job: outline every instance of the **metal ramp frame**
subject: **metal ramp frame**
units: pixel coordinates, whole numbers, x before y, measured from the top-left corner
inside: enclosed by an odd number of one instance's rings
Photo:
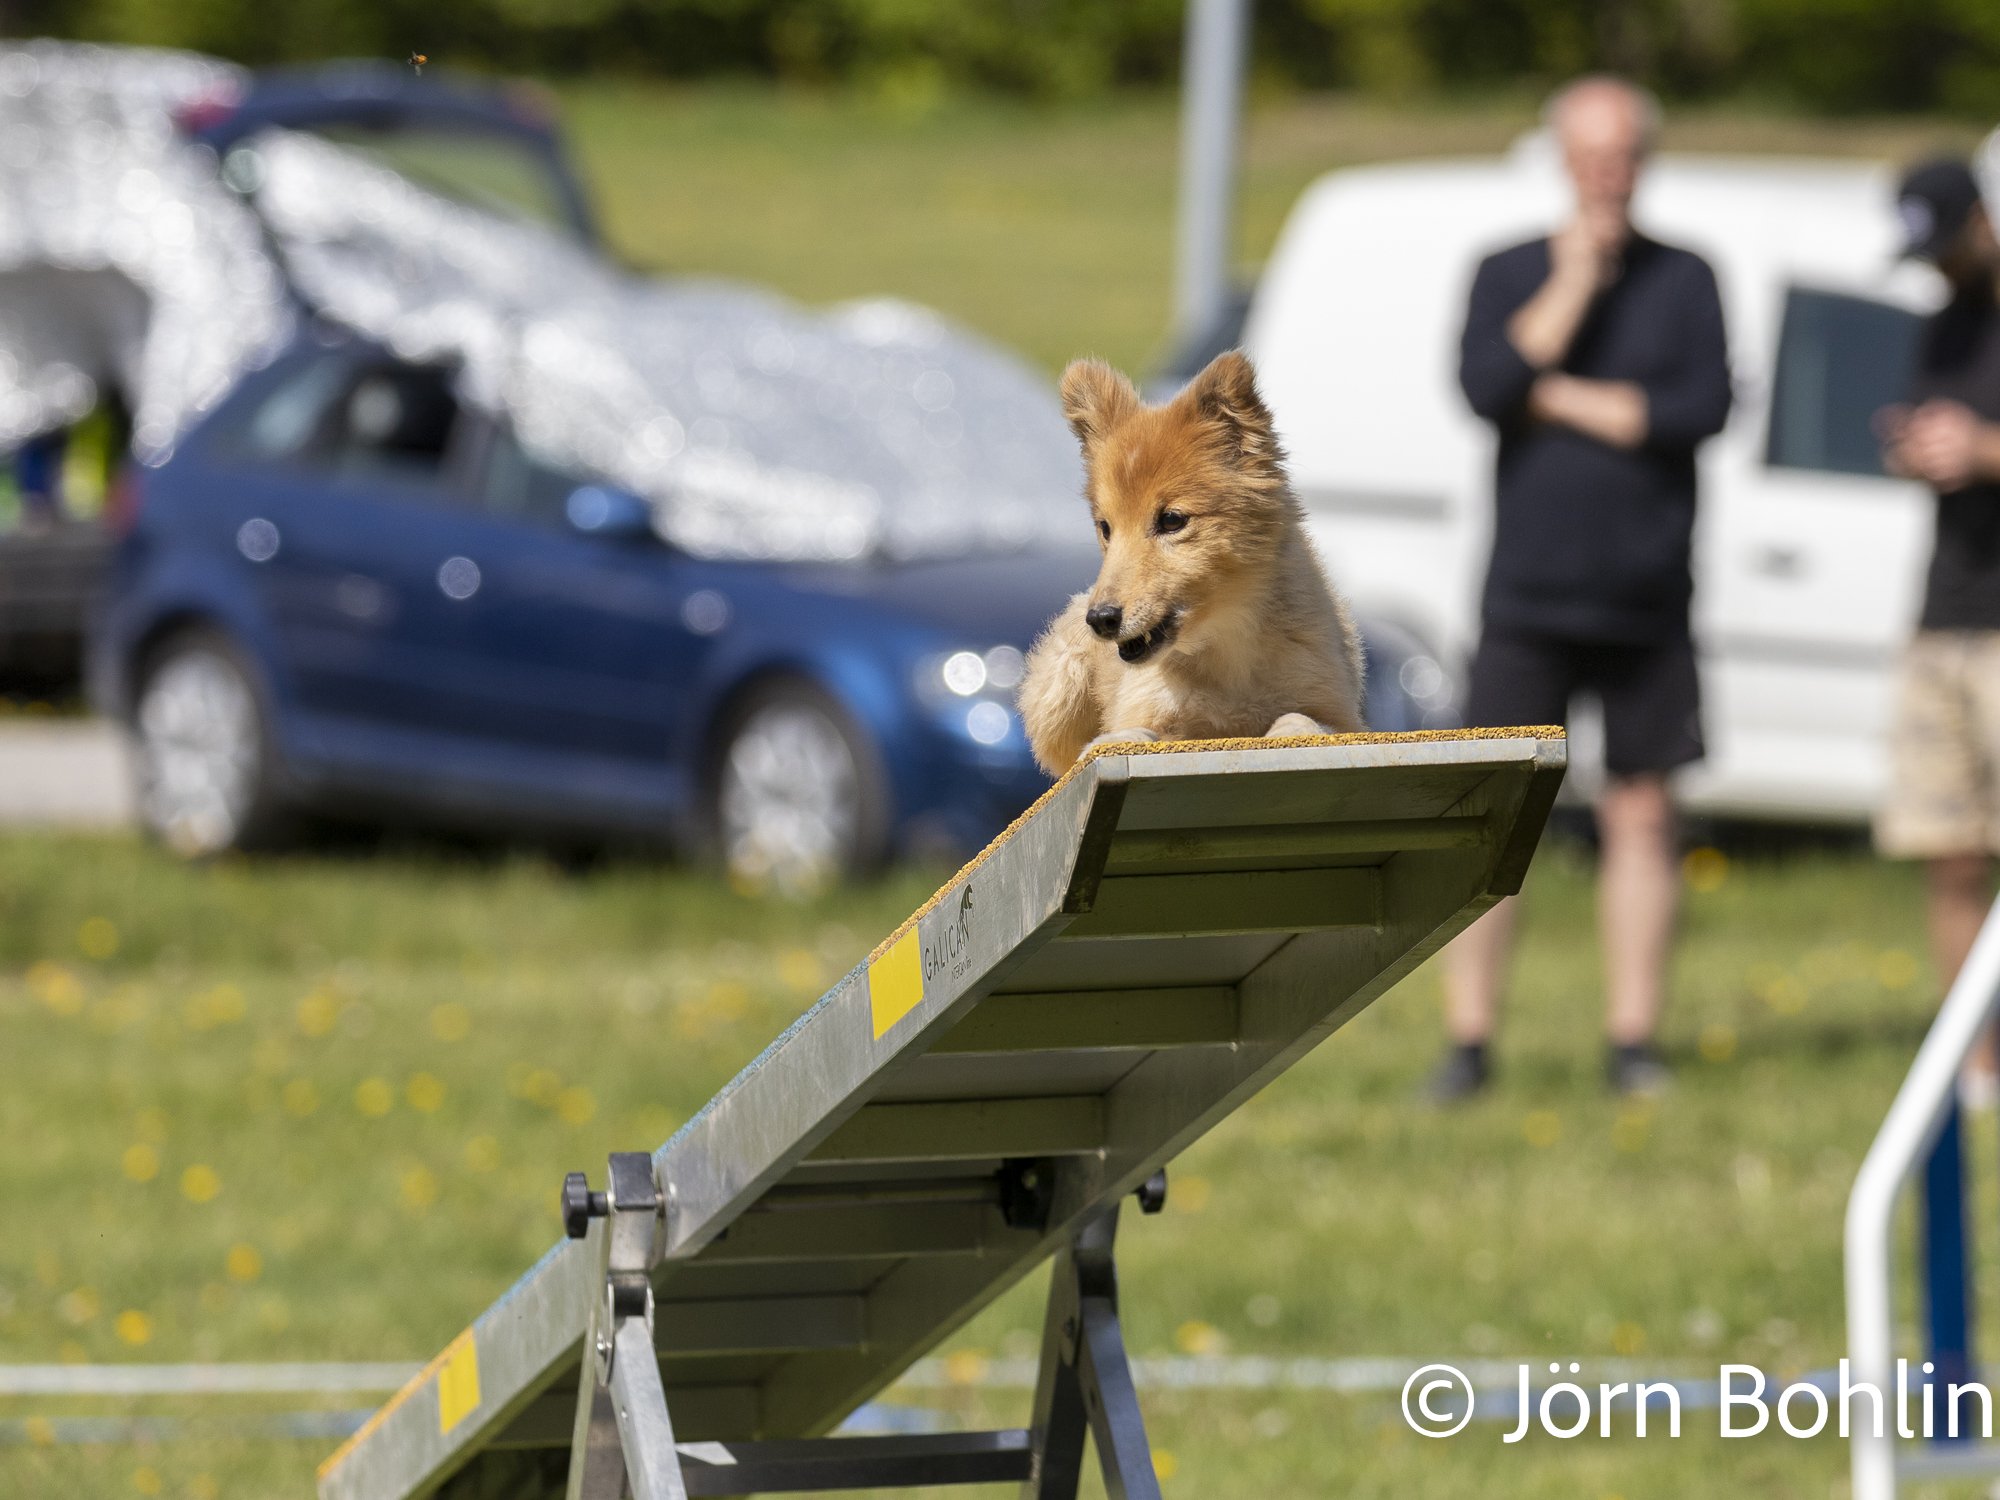
[[[1996,903],[1928,1032],[1856,1176],[1846,1212],[1844,1245],[1849,1361],[1852,1381],[1883,1391],[1891,1409],[1881,1434],[1869,1430],[1870,1404],[1858,1403],[1851,1441],[1852,1500],[1893,1500],[1900,1478],[1941,1479],[2000,1474],[2000,1444],[1967,1432],[1899,1446],[1894,1423],[1897,1382],[1893,1296],[1895,1214],[1902,1189],[1922,1172],[1920,1229],[1929,1377],[1915,1364],[1905,1372],[1914,1408],[1927,1384],[1935,1387],[1935,1427],[1946,1429],[1949,1387],[1977,1379],[1972,1346],[1972,1266],[1964,1200],[1964,1168],[1957,1094],[1958,1075],[1973,1046],[2000,1014],[2000,903]],[[1977,1423],[1977,1406],[1962,1397],[1960,1411]]]
[[[322,1500],[656,1497],[923,1483],[1016,1481],[1025,1496],[1073,1496],[1088,1428],[1113,1496],[1157,1494],[1118,1326],[1112,1246],[1118,1203],[1137,1190],[1156,1203],[1164,1164],[1379,996],[1522,879],[1566,764],[1560,729],[1110,746],[1071,771],[653,1153],[614,1154],[605,1190],[565,1183],[565,1238],[321,1467]],[[872,1438],[823,1437],[932,1347],[1047,1257],[1056,1256],[1033,1425],[1024,1431]]]

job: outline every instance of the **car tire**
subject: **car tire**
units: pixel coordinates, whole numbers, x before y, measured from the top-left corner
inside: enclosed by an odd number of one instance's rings
[[[710,783],[709,814],[713,849],[732,881],[749,888],[773,887],[792,895],[808,895],[831,881],[873,873],[886,861],[890,842],[890,795],[881,756],[870,738],[832,695],[806,679],[782,678],[759,683],[731,707],[716,738]]]
[[[202,858],[233,850],[267,847],[280,840],[288,819],[278,788],[278,766],[261,681],[240,648],[217,630],[197,628],[176,633],[148,654],[140,674],[132,715],[138,779],[138,811],[146,833],[184,858]]]

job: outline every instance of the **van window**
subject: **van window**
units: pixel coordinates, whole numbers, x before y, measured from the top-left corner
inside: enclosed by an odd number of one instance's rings
[[[1771,466],[1861,475],[1883,474],[1881,451],[1871,425],[1878,409],[1907,399],[1921,319],[1906,309],[1871,299],[1794,287],[1788,290],[1772,390],[1766,459]]]

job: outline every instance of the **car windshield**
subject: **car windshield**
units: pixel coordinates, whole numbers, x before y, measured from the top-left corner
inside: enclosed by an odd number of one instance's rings
[[[340,124],[314,127],[311,133],[365,156],[436,193],[474,207],[574,233],[574,228],[548,159],[529,145],[503,136],[459,130],[402,126],[385,128]]]

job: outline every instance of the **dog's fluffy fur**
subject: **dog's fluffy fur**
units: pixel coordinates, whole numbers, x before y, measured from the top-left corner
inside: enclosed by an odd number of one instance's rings
[[[1361,729],[1361,653],[1348,611],[1321,571],[1249,360],[1235,351],[1219,357],[1170,403],[1147,408],[1125,376],[1097,360],[1073,362],[1060,381],[1064,411],[1084,450],[1088,504],[1104,557],[1093,589],[1075,597],[1038,640],[1028,659],[1019,701],[1035,758],[1051,774],[1060,774],[1094,743],[1349,731]]]

